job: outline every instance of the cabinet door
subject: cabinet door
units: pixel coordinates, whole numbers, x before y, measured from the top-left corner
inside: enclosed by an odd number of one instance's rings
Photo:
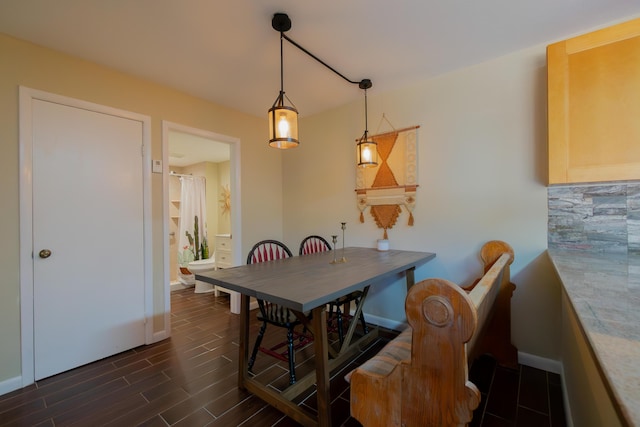
[[[233,254],[232,240],[230,234],[218,234],[215,236],[216,260],[216,264],[217,268],[229,268],[234,266],[232,253]]]
[[[640,18],[550,45],[547,49],[548,79],[549,184],[566,183],[631,180],[640,179]]]

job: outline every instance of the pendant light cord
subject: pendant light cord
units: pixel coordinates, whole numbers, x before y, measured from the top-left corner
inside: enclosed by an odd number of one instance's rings
[[[368,112],[367,103],[367,90],[365,87],[364,91],[365,103],[365,138],[367,137],[368,131]]]
[[[283,41],[284,33],[282,32],[279,34],[281,35],[280,40],[280,56],[281,76],[281,91],[280,91],[283,95],[284,91],[283,74]]]

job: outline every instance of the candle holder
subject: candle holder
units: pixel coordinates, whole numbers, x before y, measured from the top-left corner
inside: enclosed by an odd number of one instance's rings
[[[336,257],[336,245],[338,236],[336,235],[332,235],[333,249],[333,260],[329,263],[334,264],[338,263],[338,261]]]
[[[342,255],[341,262],[346,262],[347,260],[344,254],[345,254],[345,238],[346,222],[341,222],[342,236]]]

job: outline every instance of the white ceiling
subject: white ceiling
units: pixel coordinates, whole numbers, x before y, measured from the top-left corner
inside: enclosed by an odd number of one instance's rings
[[[0,0],[0,32],[55,49],[167,85],[222,105],[264,118],[279,92],[279,34],[270,27],[274,12],[286,12],[294,23],[287,35],[352,80],[370,78],[374,83],[369,95],[412,84],[419,80],[538,44],[563,39],[640,13],[640,0],[326,0],[320,1],[278,0]],[[286,42],[284,52],[285,91],[303,116],[317,113],[363,97],[361,92]]]

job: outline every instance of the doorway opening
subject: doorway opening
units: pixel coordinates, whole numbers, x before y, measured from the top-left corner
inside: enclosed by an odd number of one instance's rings
[[[226,267],[238,265],[241,257],[240,196],[239,178],[240,174],[240,141],[236,138],[182,125],[163,121],[163,134],[164,256],[165,308],[165,323],[164,334],[169,335],[170,293],[172,289],[181,289],[195,285],[195,279],[188,269],[188,263],[192,261],[201,261],[205,256],[215,259],[217,249],[224,258]],[[193,209],[191,200],[186,207],[182,193],[182,184],[184,180],[204,183],[202,208]],[[239,295],[231,291],[231,312],[239,311]],[[202,212],[198,220],[197,245],[193,229],[195,212]],[[225,245],[224,253],[219,251],[221,245]],[[182,219],[181,214],[190,217]]]

